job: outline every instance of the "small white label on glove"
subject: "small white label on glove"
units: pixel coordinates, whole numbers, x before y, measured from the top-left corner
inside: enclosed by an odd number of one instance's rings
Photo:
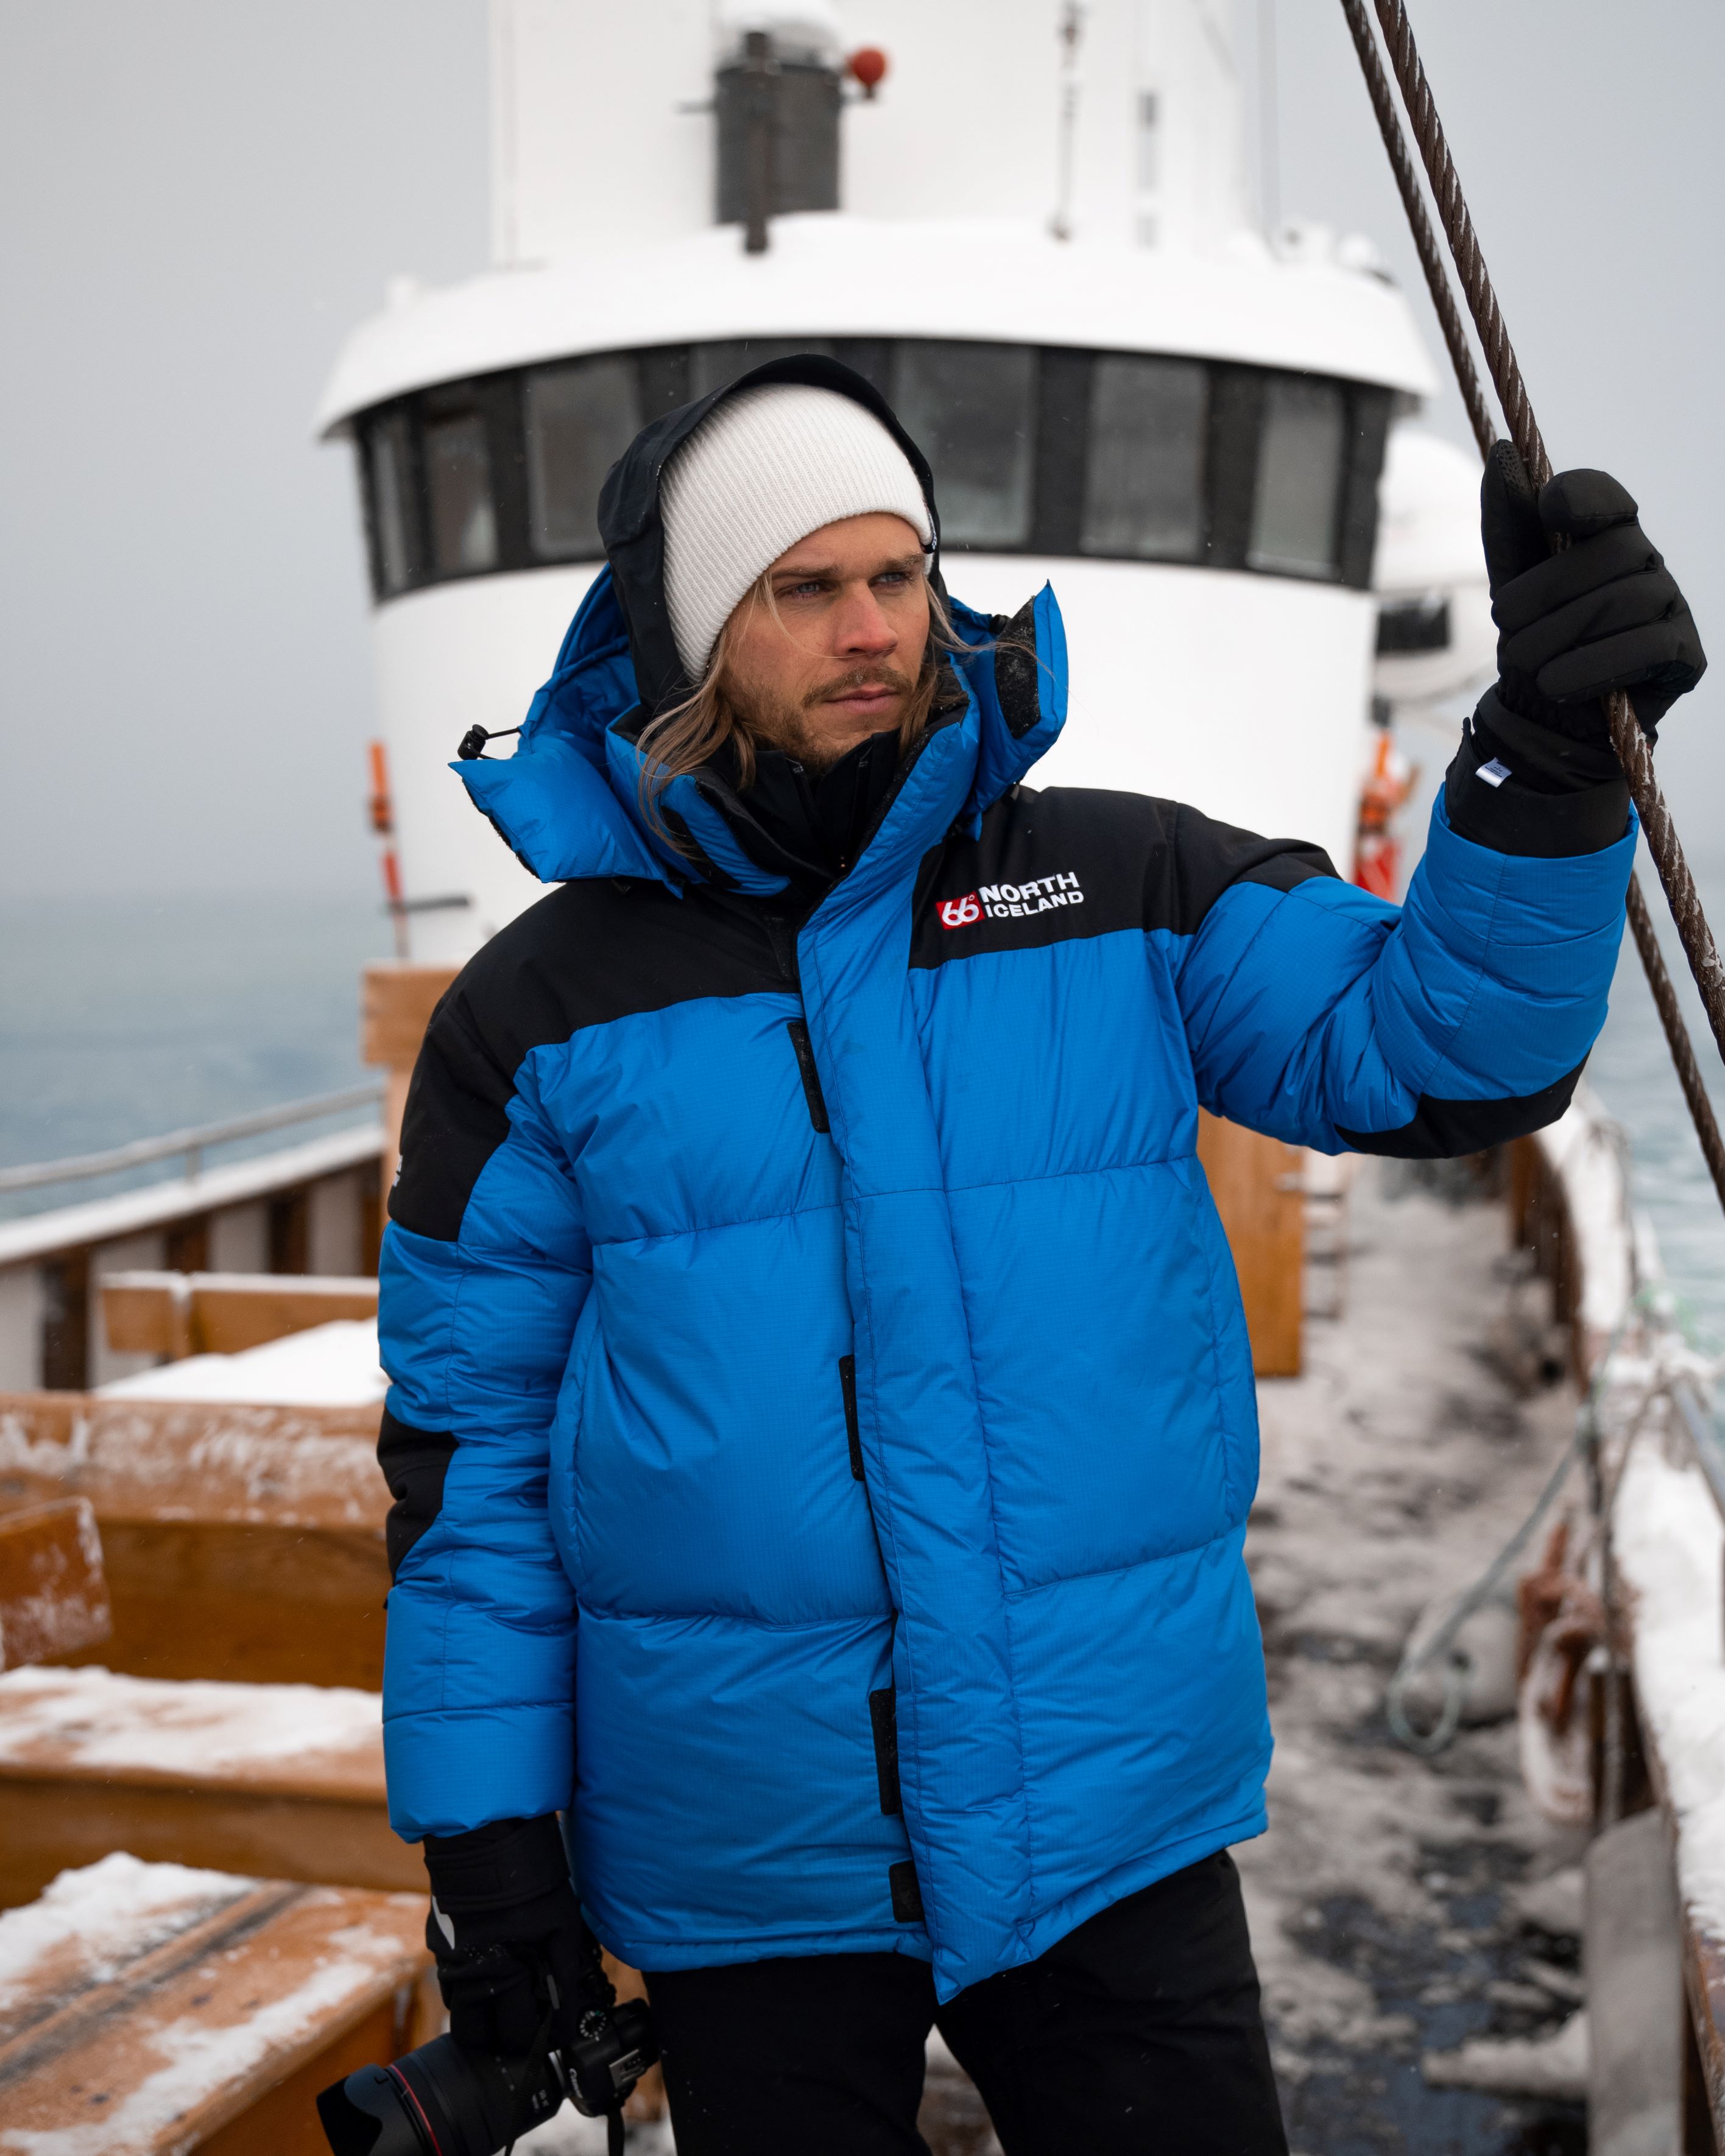
[[[1495,758],[1479,767],[1475,775],[1495,788],[1500,787],[1512,773],[1509,768],[1500,759]]]

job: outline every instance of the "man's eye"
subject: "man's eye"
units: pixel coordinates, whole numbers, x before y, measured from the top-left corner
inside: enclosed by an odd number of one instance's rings
[[[781,598],[798,598],[819,594],[827,588],[819,580],[810,580],[784,588],[780,594]]]
[[[910,583],[909,572],[901,570],[895,570],[884,572],[874,580],[877,586],[887,586],[902,588]]]

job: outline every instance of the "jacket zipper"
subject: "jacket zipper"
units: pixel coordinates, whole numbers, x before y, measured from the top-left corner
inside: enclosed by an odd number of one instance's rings
[[[798,980],[796,962],[794,937],[788,932],[788,924],[783,916],[772,912],[763,912],[762,918],[780,977],[795,985]]]

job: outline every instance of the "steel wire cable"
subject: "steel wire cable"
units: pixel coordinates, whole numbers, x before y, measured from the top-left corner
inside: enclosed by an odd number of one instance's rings
[[[1363,0],[1343,0],[1343,6],[1427,285],[1482,459],[1487,456],[1499,434],[1482,389],[1438,242],[1426,209]]]
[[[1725,1207],[1725,1146],[1677,999],[1676,988],[1664,960],[1638,876],[1632,872],[1626,893],[1627,919],[1639,952],[1701,1147],[1722,1204]]]
[[[1373,0],[1398,83],[1485,357],[1513,441],[1537,488],[1548,481],[1553,470],[1488,273],[1402,0]],[[1725,971],[1653,767],[1651,749],[1624,691],[1607,700],[1612,738],[1717,1042],[1725,1055]],[[1471,428],[1484,458],[1497,435],[1409,151],[1363,0],[1341,1]],[[1628,917],[1701,1147],[1722,1204],[1725,1207],[1725,1146],[1638,880],[1632,872],[1625,896]]]

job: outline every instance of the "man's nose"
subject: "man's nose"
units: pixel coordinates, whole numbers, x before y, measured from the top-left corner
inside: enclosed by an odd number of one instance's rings
[[[897,635],[871,587],[865,583],[845,591],[835,625],[837,656],[884,657],[896,647]]]

